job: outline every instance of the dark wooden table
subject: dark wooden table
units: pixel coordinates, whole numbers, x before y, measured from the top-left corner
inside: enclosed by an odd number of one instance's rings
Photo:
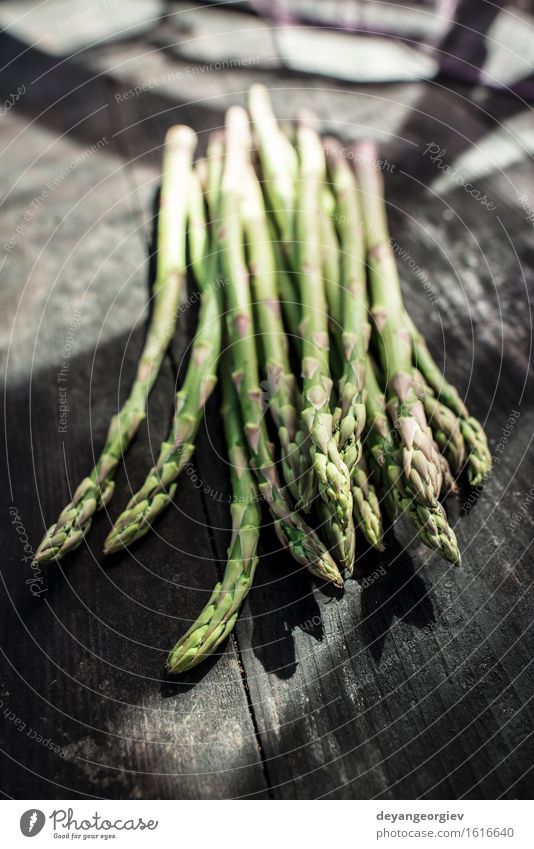
[[[534,189],[531,110],[516,99],[439,82],[361,87],[287,72],[272,58],[264,30],[248,16],[251,36],[217,35],[227,54],[261,57],[232,67],[213,67],[215,47],[194,41],[202,24],[186,16],[177,23],[153,26],[66,58],[13,34],[2,33],[1,103],[23,84],[25,91],[1,117],[2,303],[1,355],[5,366],[5,463],[1,489],[3,526],[0,704],[3,795],[18,798],[519,798],[531,795],[532,739],[532,466],[529,455],[533,424],[530,368]],[[194,309],[185,312],[150,403],[149,416],[117,477],[116,497],[95,521],[88,540],[73,556],[35,575],[30,553],[102,446],[108,419],[127,392],[143,338],[147,312],[150,250],[164,131],[178,121],[199,131],[199,151],[231,102],[243,103],[247,86],[261,78],[272,88],[279,116],[291,119],[301,103],[315,108],[325,128],[348,140],[367,134],[377,138],[394,169],[385,178],[406,301],[448,374],[485,425],[498,462],[482,493],[465,490],[449,507],[465,563],[455,572],[417,543],[403,524],[392,531],[383,557],[360,546],[356,574],[339,598],[322,589],[273,548],[267,532],[256,584],[225,652],[175,682],[162,673],[167,650],[201,608],[222,570],[229,536],[228,487],[217,395],[210,401],[194,461],[195,472],[181,478],[175,504],[132,554],[105,559],[100,550],[111,523],[141,480],[170,422],[174,392],[194,326]],[[475,197],[443,170],[451,164],[481,193]],[[202,17],[209,37],[218,32],[221,18]],[[61,420],[59,387],[65,385],[68,411]],[[144,91],[126,98],[120,94],[143,82]],[[428,144],[444,150],[433,162]]]

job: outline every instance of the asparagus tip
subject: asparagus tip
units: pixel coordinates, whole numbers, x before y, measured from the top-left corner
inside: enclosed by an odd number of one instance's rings
[[[170,127],[165,136],[165,147],[182,147],[192,151],[195,147],[197,142],[197,135],[191,128],[185,125],[175,125]]]
[[[232,145],[232,142],[236,143],[240,149],[249,149],[252,143],[249,118],[247,112],[243,107],[235,105],[230,107],[227,111],[226,116],[227,141],[229,149]]]
[[[306,128],[314,132],[319,133],[321,125],[319,117],[311,110],[307,108],[301,108],[298,113],[298,122],[300,127]]]

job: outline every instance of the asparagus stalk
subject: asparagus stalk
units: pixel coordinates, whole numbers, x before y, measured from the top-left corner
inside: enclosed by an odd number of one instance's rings
[[[339,386],[339,396],[342,415],[340,422],[340,453],[351,472],[361,455],[360,438],[365,421],[365,409],[363,394],[365,380],[366,356],[370,333],[367,304],[366,287],[365,246],[362,229],[362,218],[354,174],[342,154],[340,146],[334,138],[326,141],[330,173],[335,201],[335,214],[341,253],[339,304],[337,315],[341,330],[340,347],[343,363],[343,371]]]
[[[213,653],[232,631],[237,620],[239,610],[252,585],[258,562],[257,550],[260,532],[261,514],[254,475],[249,467],[247,447],[243,439],[237,399],[231,382],[227,359],[221,369],[221,380],[223,396],[222,416],[226,438],[230,469],[232,500],[230,508],[232,523],[232,536],[228,551],[228,558],[222,582],[217,583],[207,603],[194,623],[172,649],[167,660],[167,668],[170,673],[177,674],[191,669]]]
[[[280,246],[270,226],[271,242],[275,256],[277,284],[277,293],[285,321],[285,326],[300,360],[302,344],[300,328],[301,313],[298,292],[285,263]],[[284,476],[290,487],[291,494],[298,503],[303,503],[303,493],[309,493],[314,491],[314,475],[305,448],[306,436],[299,426],[295,434],[295,444],[298,449],[298,456],[292,453],[292,465],[288,472],[284,472]],[[302,395],[296,386],[293,398],[299,422],[302,409]]]
[[[287,338],[283,327],[276,281],[277,275],[276,261],[260,186],[253,168],[248,161],[242,178],[242,200],[241,211],[248,254],[248,264],[250,270],[267,382],[268,403],[277,429],[280,444],[283,475],[292,495],[298,498],[302,459],[300,445],[302,437],[298,430],[297,400],[298,394],[294,376],[290,369]]]
[[[277,266],[278,291],[286,324],[297,354],[301,359],[302,349],[301,325],[300,323],[301,315],[298,292],[284,263],[282,255],[275,245],[275,250]],[[291,492],[299,504],[307,504],[315,491],[314,469],[309,464],[308,440],[304,433],[299,429],[296,434],[295,441],[300,453],[300,464],[298,468],[298,477],[291,482]],[[295,404],[298,410],[299,418],[302,411],[302,395],[296,391]],[[320,507],[325,525],[329,520],[326,505],[324,510]],[[333,431],[337,436],[339,432],[333,425]],[[335,414],[341,414],[341,410],[336,409]],[[333,276],[329,279],[334,280]],[[338,286],[337,282],[333,285]]]
[[[300,305],[298,297],[298,290],[292,278],[291,273],[284,262],[283,253],[271,228],[270,227],[272,243],[275,255],[277,271],[277,287],[278,295],[281,305],[286,327],[289,333],[295,349],[300,356],[301,351],[300,349],[301,339],[299,330],[301,315]]]
[[[267,89],[261,85],[253,85],[249,93],[249,107],[255,134],[257,138],[266,192],[271,206],[273,216],[279,229],[285,246],[289,251],[294,238],[295,194],[295,183],[298,171],[298,162],[295,150],[279,127],[271,105]]]
[[[439,401],[419,370],[414,367],[413,372],[417,394],[422,401],[426,416],[436,443],[441,452],[441,459],[444,482],[444,489],[456,491],[454,476],[460,473],[465,461],[465,446],[458,420],[451,410]]]
[[[367,318],[367,307],[363,237],[356,184],[349,167],[340,160],[341,154],[336,140],[329,140],[325,143],[335,175],[333,185],[335,197],[327,189],[322,193],[321,226],[323,273],[330,314],[332,335],[335,340],[341,366],[341,379],[339,389],[339,404],[334,413],[334,431],[341,446],[341,453],[351,473],[354,520],[369,543],[378,549],[383,551],[383,531],[380,505],[363,456],[360,438],[365,419],[365,407],[363,401],[362,382],[366,367],[366,353],[370,329]],[[333,223],[334,219],[338,223],[339,243]]]
[[[198,178],[194,170],[190,177],[189,214],[189,236],[192,265],[195,270],[201,293],[201,304],[197,328],[191,348],[190,357],[184,382],[176,397],[173,423],[166,440],[162,443],[156,464],[149,472],[141,488],[133,495],[125,509],[117,519],[104,544],[104,552],[109,555],[142,538],[150,529],[154,521],[173,499],[177,486],[176,481],[194,453],[194,444],[205,405],[216,384],[216,367],[221,341],[221,312],[219,288],[216,278],[217,254],[214,248],[209,254],[208,232],[204,215],[204,201]]]
[[[244,253],[244,227],[241,209],[242,197],[242,176],[246,166],[242,142],[248,136],[248,120],[245,111],[233,106],[227,113],[226,134],[226,157],[223,177],[222,212],[219,233],[221,257],[227,281],[226,292],[228,311],[228,331],[236,368],[232,376],[238,392],[244,428],[260,492],[270,509],[276,532],[282,544],[288,548],[295,559],[319,577],[340,586],[343,582],[338,569],[328,552],[317,536],[291,507],[281,488],[262,413],[261,395],[248,276]]]
[[[357,525],[370,545],[380,551],[384,551],[383,534],[383,524],[380,503],[374,484],[372,482],[365,457],[363,454],[354,469],[352,476],[352,489],[354,504],[354,515]]]
[[[419,537],[427,546],[440,552],[447,561],[460,566],[461,558],[454,532],[449,526],[443,506],[438,501],[431,507],[420,496],[418,492],[405,477],[400,448],[394,432],[391,428],[386,411],[386,404],[384,394],[379,385],[373,365],[369,359],[366,375],[366,409],[367,413],[366,434],[366,442],[383,502],[392,520],[401,513],[405,515],[417,531]]]
[[[413,341],[413,349],[414,363],[423,375],[426,382],[443,408],[447,408],[457,419],[466,457],[465,462],[469,482],[471,486],[476,486],[481,483],[491,470],[492,460],[484,430],[478,420],[470,415],[465,405],[462,401],[456,389],[446,379],[432,357],[422,334],[418,331],[413,322],[409,319],[409,326]],[[464,455],[451,463],[453,470],[459,470],[464,463]],[[441,437],[436,437],[439,445]],[[448,438],[445,431],[444,439]]]
[[[300,337],[297,330],[300,319],[299,301],[297,287],[287,271],[295,275],[298,271],[294,242],[296,191],[296,183],[298,175],[298,157],[291,142],[280,127],[274,114],[267,89],[261,85],[255,85],[249,91],[249,107],[262,170],[262,182],[269,205],[269,211],[276,227],[271,220],[271,239],[276,255],[279,291],[284,317],[294,336],[296,347],[300,347]],[[309,482],[309,476],[301,484],[301,492],[305,492]]]
[[[60,558],[80,545],[91,527],[93,514],[108,503],[114,491],[114,478],[119,462],[127,450],[145,416],[148,396],[158,374],[163,357],[174,332],[178,307],[185,277],[185,231],[191,163],[197,137],[189,127],[175,126],[168,131],[165,141],[160,209],[158,223],[158,258],[156,279],[152,291],[153,307],[144,347],[139,362],[135,379],[128,398],[117,414],[112,418],[102,452],[90,474],[84,478],[75,491],[71,501],[60,514],[56,522],[48,530],[37,550],[35,560],[40,563]]]
[[[353,500],[353,515],[355,524],[363,534],[369,544],[380,551],[384,550],[383,539],[383,523],[380,502],[370,474],[363,450],[360,457],[351,470],[351,480]],[[339,429],[336,423],[337,419],[341,417],[341,408],[337,407],[333,412],[334,432],[339,434]]]
[[[270,204],[270,209],[280,235],[280,242],[273,232],[273,241],[276,245],[277,263],[280,270],[286,264],[297,277],[300,273],[299,262],[294,242],[295,228],[296,183],[299,169],[298,157],[291,142],[280,128],[272,109],[267,89],[261,85],[252,86],[249,96],[249,108],[258,145],[266,194]],[[278,278],[284,315],[292,330],[300,357],[301,353],[301,333],[294,330],[298,313],[299,296],[292,298],[293,281],[283,272]],[[309,511],[316,489],[316,483],[308,455],[309,442],[304,438],[301,442],[303,458],[299,479],[299,504]]]
[[[342,331],[339,318],[342,314],[341,303],[341,275],[340,248],[333,221],[337,214],[335,200],[330,190],[325,187],[321,193],[321,207],[319,221],[319,228],[322,270],[330,320],[330,329],[333,337],[338,340]]]
[[[215,226],[217,216],[219,215],[220,209],[222,186],[222,178],[224,166],[225,150],[224,131],[213,131],[210,136],[208,146],[208,163],[206,184],[205,188],[208,208],[212,226]]]
[[[447,458],[442,454],[440,454],[440,462],[442,474],[442,481],[441,498],[443,499],[458,492],[458,487]]]
[[[367,248],[373,319],[376,327],[380,358],[386,381],[389,414],[399,435],[403,465],[406,477],[422,504],[435,508],[442,486],[442,474],[439,454],[426,419],[423,405],[416,392],[412,370],[412,339],[403,304],[395,259],[389,238],[383,193],[383,180],[376,164],[377,154],[375,145],[369,142],[357,145],[355,158],[357,176],[361,194]]]
[[[332,387],[329,364],[328,313],[322,276],[319,229],[320,197],[325,174],[324,155],[319,137],[306,123],[301,122],[298,131],[300,166],[296,221],[297,247],[299,262],[298,282],[302,312],[301,330],[302,342],[303,407],[302,416],[310,442],[310,456],[317,479],[320,498],[324,505],[318,508],[325,524],[325,531],[340,563],[350,572],[354,564],[355,533],[352,515],[353,503],[349,470],[341,456],[334,433],[330,402]]]
[[[293,271],[299,274],[298,252],[293,247],[293,219],[292,208],[288,203],[289,198],[295,198],[294,184],[297,174],[293,148],[290,142],[279,128],[271,108],[265,88],[251,93],[250,106],[255,131],[258,138],[261,162],[266,179],[266,190],[272,204],[274,216],[280,230],[284,257]],[[336,237],[328,216],[319,216],[319,229],[323,243],[321,251],[329,303],[340,298]],[[285,274],[278,277],[284,315],[289,326],[294,331],[298,311],[292,306],[297,299],[292,296],[292,282]],[[310,504],[313,491],[312,480],[309,475],[302,475],[300,489],[301,501],[306,505]],[[356,458],[358,439],[347,437],[345,444],[347,455]],[[332,525],[326,508],[319,508],[328,525]],[[338,529],[330,528],[330,536],[335,535]],[[351,432],[347,422],[344,432]],[[360,413],[363,420],[363,405],[360,405]],[[358,470],[357,478],[361,478],[361,470]],[[280,214],[280,210],[285,210],[287,214]],[[353,452],[349,455],[349,443]]]
[[[207,178],[208,166],[205,160],[200,160],[195,165],[191,178],[188,214],[188,228],[187,232],[191,267],[195,278],[200,287],[206,284],[206,275],[212,276],[215,266],[215,262],[212,257],[211,247],[216,247],[211,244],[210,233],[206,218],[205,199],[204,193],[207,188]]]

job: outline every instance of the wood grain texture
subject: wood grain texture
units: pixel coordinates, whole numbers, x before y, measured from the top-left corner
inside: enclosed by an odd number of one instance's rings
[[[176,78],[121,103],[114,96],[128,86],[191,66],[191,48],[161,46],[161,30],[98,47],[60,67],[36,47],[4,71],[1,86],[4,100],[20,78],[28,82],[28,95],[1,120],[3,183],[2,225],[5,244],[32,201],[77,155],[106,138],[106,144],[65,176],[45,199],[5,257],[1,351],[7,377],[3,490],[1,733],[1,792],[17,798],[465,798],[528,797],[532,791],[532,648],[531,511],[526,500],[532,484],[528,455],[534,426],[530,364],[533,229],[518,198],[526,192],[534,207],[534,180],[523,150],[498,122],[518,119],[506,97],[475,102],[471,91],[434,84],[349,88],[334,81],[242,67]],[[389,535],[387,553],[379,556],[360,545],[356,573],[342,596],[319,587],[278,549],[266,516],[261,566],[239,623],[225,651],[176,683],[162,675],[165,652],[201,609],[224,564],[229,532],[228,485],[217,393],[210,403],[190,475],[180,481],[175,504],[134,552],[105,561],[99,552],[111,522],[140,481],[169,424],[175,387],[183,368],[196,316],[187,309],[150,402],[149,416],[117,478],[117,492],[106,514],[98,516],[86,545],[58,567],[47,567],[41,598],[31,597],[21,532],[34,546],[102,445],[107,420],[128,388],[143,337],[149,279],[148,266],[164,131],[172,122],[187,122],[199,131],[202,152],[209,128],[222,125],[224,108],[258,78],[272,86],[278,113],[289,119],[303,102],[316,110],[325,128],[349,140],[365,135],[376,137],[394,169],[385,175],[392,235],[398,244],[398,263],[407,304],[448,375],[486,426],[498,463],[482,494],[465,491],[449,505],[465,564],[454,572],[420,545],[401,521]],[[497,206],[491,212],[456,183],[436,193],[444,171],[423,151],[431,143],[444,150],[443,162],[453,164],[475,150],[489,166],[472,183]],[[80,312],[69,362],[67,431],[58,432],[58,371],[73,315]],[[22,45],[3,34],[6,59],[17,57]],[[230,56],[239,34],[215,32]],[[60,755],[34,738],[39,735],[61,749]]]

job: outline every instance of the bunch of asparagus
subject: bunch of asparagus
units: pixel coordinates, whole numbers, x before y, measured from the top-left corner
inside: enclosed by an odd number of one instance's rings
[[[370,141],[357,144],[348,158],[335,138],[320,139],[313,117],[303,113],[290,135],[279,128],[266,89],[255,85],[249,95],[249,109],[230,107],[223,131],[212,133],[205,159],[192,164],[196,137],[188,127],[173,127],[166,137],[158,229],[157,272],[147,338],[130,396],[111,423],[103,453],[44,538],[35,556],[39,563],[59,558],[83,542],[95,511],[107,504],[113,493],[115,472],[145,414],[148,397],[174,330],[189,259],[200,294],[200,310],[186,375],[176,399],[173,423],[154,466],[115,523],[105,542],[105,553],[115,552],[143,537],[174,496],[178,477],[191,458],[204,406],[221,376],[223,416],[232,483],[232,535],[225,572],[198,618],[169,654],[167,669],[174,674],[190,669],[216,650],[232,630],[257,568],[261,517],[260,502],[264,501],[278,538],[298,562],[318,578],[342,588],[343,573],[352,574],[359,537],[381,551],[384,547],[384,525],[402,515],[411,523],[421,541],[457,566],[461,555],[442,502],[464,469],[470,484],[476,487],[490,472],[491,458],[484,432],[440,370],[404,307],[387,220],[377,149]]]

